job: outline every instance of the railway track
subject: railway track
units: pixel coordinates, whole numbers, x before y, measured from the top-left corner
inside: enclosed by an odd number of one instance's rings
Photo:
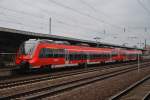
[[[145,77],[139,81],[138,81],[126,89],[117,94],[110,98],[110,100],[150,100],[150,75],[149,75]]]
[[[42,81],[47,80],[48,80],[56,78],[64,77],[70,75],[74,75],[82,73],[92,72],[100,70],[112,68],[116,67],[125,66],[133,64],[135,64],[135,62],[129,62],[131,63],[116,64],[103,66],[101,67],[92,67],[84,69],[78,69],[69,71],[59,72],[48,74],[39,75],[26,77],[24,78],[22,77],[18,79],[9,79],[0,81],[0,89],[13,87],[14,86],[25,84],[29,83]]]
[[[35,99],[44,98],[50,95],[56,94],[61,92],[65,91],[78,87],[88,84],[98,81],[106,79],[129,72],[133,71],[137,69],[137,66],[135,65],[128,65],[128,67],[122,68],[118,68],[120,69],[108,71],[104,73],[100,73],[95,75],[82,78],[81,77],[76,79],[75,81],[75,78],[73,79],[68,80],[64,82],[57,82],[57,84],[55,83],[56,84],[51,84],[51,85],[50,87],[47,83],[47,86],[43,87],[41,85],[38,86],[41,86],[40,88],[36,86],[36,89],[31,89],[25,92],[25,91],[21,93],[18,92],[18,93],[6,95],[2,95],[1,98],[2,99],[11,99],[9,98],[17,99],[15,98],[20,99],[33,99],[33,100]],[[147,67],[148,64],[149,66],[149,63],[144,63],[141,68],[143,67]],[[5,90],[5,92],[9,90],[11,90],[9,89],[7,90]],[[1,93],[2,91],[2,90],[0,91]],[[70,77],[69,75],[68,77]],[[32,85],[34,85],[33,83]]]

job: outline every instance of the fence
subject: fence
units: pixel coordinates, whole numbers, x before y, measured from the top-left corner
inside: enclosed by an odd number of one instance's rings
[[[16,53],[0,53],[0,68],[5,67],[14,66],[15,65],[15,61]]]

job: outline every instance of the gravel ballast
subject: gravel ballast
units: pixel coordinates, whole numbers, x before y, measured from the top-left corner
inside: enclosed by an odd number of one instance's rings
[[[43,99],[46,100],[44,99],[55,100],[106,100],[120,91],[126,88],[137,81],[150,74],[150,67],[148,67],[140,69],[140,72],[137,71],[137,70],[120,75],[119,75],[115,77],[104,80],[90,84],[80,87],[76,88],[72,90],[67,91],[56,95],[45,98]]]

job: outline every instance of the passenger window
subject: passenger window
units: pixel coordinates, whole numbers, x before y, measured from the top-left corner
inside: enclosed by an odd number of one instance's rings
[[[56,49],[52,50],[54,51],[54,57],[56,58],[60,58],[65,56],[64,51],[63,49]]]
[[[53,57],[53,53],[52,49],[44,48],[42,48],[39,54],[39,57],[42,58],[48,58]]]

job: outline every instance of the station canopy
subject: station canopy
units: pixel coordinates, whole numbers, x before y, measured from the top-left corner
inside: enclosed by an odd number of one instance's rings
[[[67,37],[59,36],[49,34],[37,33],[25,31],[13,29],[8,28],[0,27],[0,44],[1,48],[0,49],[0,53],[1,51],[5,52],[3,51],[11,52],[16,51],[16,50],[21,43],[27,40],[32,39],[45,39],[60,41],[66,41],[70,43],[71,44],[83,43],[87,44],[91,46],[95,46],[95,48],[98,44],[101,47],[119,48],[133,49],[136,49],[138,48],[128,47],[124,46],[111,44],[107,43],[98,42],[94,41],[86,40],[79,39]],[[142,50],[144,49],[139,49],[137,50]],[[14,48],[13,49],[13,50],[10,49]]]

